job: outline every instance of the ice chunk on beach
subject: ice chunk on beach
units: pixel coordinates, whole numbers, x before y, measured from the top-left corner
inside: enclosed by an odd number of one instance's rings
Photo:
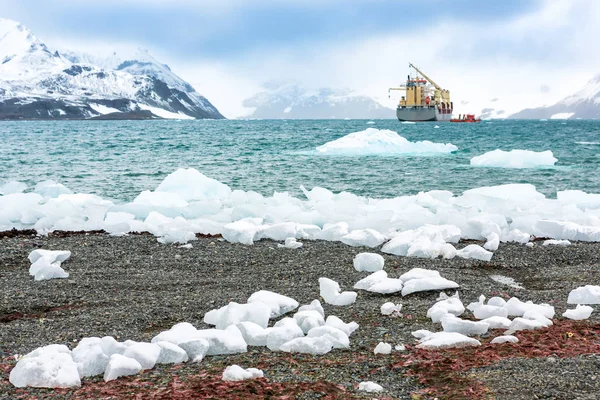
[[[339,222],[334,224],[330,223],[326,223],[323,227],[322,231],[317,234],[315,238],[316,239],[324,240],[329,241],[339,241],[344,236],[348,234],[349,225],[345,222]]]
[[[374,253],[360,253],[355,256],[353,263],[354,267],[358,272],[362,271],[373,272],[378,271],[383,269],[384,265],[384,259],[381,255]]]
[[[425,329],[422,329],[418,330],[411,332],[411,335],[418,339],[422,339],[433,334],[434,333],[430,331]]]
[[[502,336],[499,336],[493,339],[490,343],[493,344],[512,343],[517,343],[519,342],[518,338],[512,335],[506,335]]]
[[[372,285],[366,290],[370,292],[382,294],[390,294],[399,292],[403,289],[403,284],[401,280],[387,277],[386,278]]]
[[[104,381],[108,382],[109,381],[114,380],[122,376],[134,375],[138,373],[142,370],[142,366],[137,360],[118,354],[113,354],[111,357],[104,373]]]
[[[152,369],[156,363],[161,353],[161,347],[156,344],[152,343],[135,343],[127,348],[123,354],[123,356],[128,357],[134,359],[140,363],[142,369]]]
[[[209,343],[209,347],[206,353],[209,356],[227,354],[245,353],[247,350],[247,344],[244,339],[243,335],[238,327],[234,325],[229,325],[224,330],[218,329],[210,329],[198,330],[194,337],[204,339]]]
[[[562,314],[565,317],[574,320],[584,320],[589,318],[593,312],[593,308],[589,306],[577,304],[576,308],[567,310]]]
[[[267,337],[269,333],[269,329],[262,328],[262,327],[254,323],[249,321],[245,321],[238,324],[236,326],[240,331],[242,335],[244,340],[248,346],[266,346],[267,341]]]
[[[298,312],[313,310],[314,310],[320,313],[323,318],[325,317],[325,313],[323,308],[319,300],[313,300],[309,305],[305,305],[301,306],[298,310]]]
[[[204,322],[211,325],[215,325],[217,329],[224,329],[231,325],[233,325],[245,321],[250,321],[255,323],[264,328],[266,328],[272,313],[273,308],[271,306],[258,301],[246,304],[241,304],[234,302],[230,302],[228,305],[216,310],[212,310],[206,313],[204,317]]]
[[[433,270],[429,270],[421,268],[414,268],[401,275],[399,278],[401,280],[405,283],[409,281],[414,279],[431,278],[436,278],[441,277],[439,271]]]
[[[271,308],[271,318],[276,318],[298,308],[299,304],[297,301],[289,297],[273,292],[265,290],[261,290],[254,293],[248,298],[247,303],[260,302],[267,305]]]
[[[392,302],[386,302],[380,307],[380,311],[382,315],[386,315],[399,314],[402,308],[402,304],[397,305]]]
[[[331,340],[334,348],[338,348],[345,349],[349,348],[350,344],[348,335],[340,329],[329,326],[319,326],[309,330],[307,336],[310,337],[318,337],[327,336],[329,340]]]
[[[234,243],[240,243],[248,245],[253,245],[255,237],[260,228],[262,221],[261,219],[251,218],[248,218],[240,220],[224,225],[222,235],[225,240]]]
[[[287,342],[281,345],[279,349],[285,352],[304,353],[316,355],[322,355],[331,351],[333,347],[333,343],[328,334],[323,336],[313,337],[298,337]]]
[[[294,314],[293,318],[295,319],[299,327],[306,333],[312,329],[312,328],[319,327],[325,324],[325,321],[323,316],[319,311],[315,310],[306,310],[304,311],[300,311]]]
[[[319,278],[320,292],[321,297],[325,300],[326,303],[333,305],[342,306],[346,306],[352,304],[356,301],[357,293],[351,291],[347,291],[340,293],[340,287],[338,283],[330,279],[322,277],[323,278]]]
[[[365,290],[369,289],[372,286],[387,279],[387,274],[384,270],[380,270],[371,274],[355,283],[353,287],[354,289]]]
[[[454,289],[460,286],[455,282],[442,277],[431,277],[429,278],[412,279],[405,283],[402,289],[402,297],[416,292],[438,290]]]
[[[551,150],[539,152],[518,149],[509,151],[503,151],[497,148],[496,150],[488,152],[482,155],[471,158],[470,165],[476,166],[510,168],[532,168],[553,166],[558,161],[554,156]]]
[[[47,181],[40,182],[34,187],[34,192],[40,195],[46,199],[52,198],[56,198],[63,194],[72,194],[72,191],[65,186],[52,180],[45,180]]]
[[[508,317],[508,311],[505,307],[489,305],[482,305],[476,308],[473,312],[475,319],[483,320],[492,317],[504,317],[504,318]]]
[[[210,346],[209,342],[205,339],[201,338],[196,338],[192,339],[189,339],[179,343],[179,347],[180,347],[187,353],[188,359],[194,362],[201,362],[207,353]]]
[[[63,262],[68,259],[71,255],[70,251],[51,250],[39,249],[31,251],[28,257],[29,261],[33,264],[41,258],[46,258],[50,263],[59,262]]]
[[[342,331],[347,335],[350,336],[355,330],[359,328],[359,324],[353,321],[349,323],[344,323],[340,318],[336,316],[331,315],[326,318],[325,326],[330,326],[338,329]]]
[[[433,306],[429,308],[427,313],[427,317],[432,318],[433,322],[436,323],[441,321],[441,318],[445,313],[439,309],[441,309],[456,316],[459,316],[463,314],[465,310],[465,308],[462,302],[459,297],[458,292],[454,295],[449,297],[444,293],[442,292],[439,299]]]
[[[520,317],[514,319],[509,327],[509,331],[531,330],[540,329],[546,327],[546,324],[537,320],[531,319],[527,319]]]
[[[359,387],[358,390],[360,391],[364,391],[370,393],[382,392],[384,390],[383,387],[376,383],[371,381],[365,381],[359,383]]]
[[[156,189],[156,192],[164,192],[177,194],[186,201],[214,199],[228,199],[231,195],[232,191],[228,186],[218,181],[208,177],[193,168],[187,169],[180,169],[168,175],[159,185]]]
[[[594,226],[582,225],[575,222],[551,220],[547,219],[545,220],[537,220],[533,229],[534,234],[539,237],[549,237],[557,239],[580,241],[595,242],[600,242],[600,226]]]
[[[391,344],[383,342],[381,342],[375,347],[374,352],[374,354],[390,354],[392,349],[392,348]]]
[[[109,358],[102,350],[100,344],[102,339],[95,337],[91,338],[83,338],[73,350],[71,353],[73,361],[77,363],[81,378],[82,377],[88,377],[102,374],[105,370],[109,360]]]
[[[183,322],[175,325],[168,330],[160,333],[151,339],[151,343],[157,343],[163,341],[169,342],[177,345],[182,342],[187,341],[194,337],[198,331],[194,326],[187,322]],[[117,342],[111,337],[105,338],[110,342]]]
[[[484,319],[481,321],[486,323],[489,325],[489,329],[507,329],[511,326],[512,321],[506,317],[497,316],[493,316]]]
[[[78,371],[77,364],[73,361],[70,350],[65,345],[48,345],[50,346],[41,347],[27,354],[20,359],[10,373],[9,378],[10,383],[17,387],[24,387],[63,388],[81,386],[80,376]]]
[[[381,250],[382,252],[396,255],[425,258],[436,258],[441,255],[445,258],[452,258],[456,255],[456,250],[449,242],[456,242],[460,239],[461,235],[460,229],[452,225],[426,225],[417,229],[400,232],[392,235],[392,239],[383,246]]]
[[[222,375],[222,381],[240,381],[249,379],[260,378],[264,377],[264,374],[262,370],[254,368],[245,369],[235,364],[230,366],[226,367]]]
[[[164,341],[160,341],[155,343],[160,347],[160,354],[156,362],[158,364],[176,364],[188,361],[189,358],[185,350],[178,346],[172,343]]]
[[[567,303],[570,304],[600,304],[600,286],[590,285],[579,287],[573,290],[569,293]]]
[[[429,350],[449,348],[457,348],[473,346],[479,346],[482,344],[477,340],[456,332],[447,332],[438,332],[425,336],[419,340],[420,343],[415,347],[422,349]]]
[[[317,152],[321,154],[344,155],[404,155],[437,154],[435,153],[447,154],[459,149],[452,144],[435,143],[428,141],[411,142],[397,133],[389,130],[381,130],[373,128],[368,128],[366,130],[349,134],[343,137],[327,143],[316,148]]]
[[[462,249],[456,251],[456,256],[466,259],[474,259],[484,261],[490,261],[493,255],[493,253],[484,249],[480,245],[471,244]]]
[[[101,338],[100,345],[104,353],[109,357],[114,354],[123,354],[127,347],[122,343],[118,342],[117,340],[110,336],[106,336]]]
[[[290,238],[286,238],[284,244],[278,244],[278,248],[282,248],[297,249],[303,246],[303,243],[297,241],[295,237],[288,237]]]
[[[276,323],[273,328],[270,328],[267,338],[267,347],[273,351],[279,351],[281,346],[282,345],[296,338],[304,337],[304,333],[293,318],[286,317]]]
[[[449,313],[441,318],[441,322],[444,332],[457,332],[467,336],[474,335],[482,335],[488,332],[489,326],[486,322],[480,321],[474,321],[464,320],[457,317]]]
[[[341,237],[340,241],[348,245],[356,247],[376,247],[382,244],[386,239],[382,234],[373,229],[367,229],[361,230],[354,230],[348,234]]]
[[[571,245],[571,242],[568,240],[555,240],[551,239],[553,240],[546,240],[541,244],[544,246],[554,245],[559,246],[567,246]]]
[[[58,278],[68,278],[69,274],[62,269],[59,262],[51,263],[46,258],[42,258],[31,265],[29,273],[34,276],[34,281],[40,281]]]

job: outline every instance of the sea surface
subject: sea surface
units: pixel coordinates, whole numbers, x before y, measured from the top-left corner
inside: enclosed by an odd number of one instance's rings
[[[18,179],[30,185],[49,179],[62,183],[75,192],[89,193],[120,202],[132,201],[142,190],[152,190],[170,173],[179,168],[191,167],[236,189],[253,190],[265,195],[286,191],[295,196],[302,196],[300,184],[308,189],[318,186],[337,192],[344,191],[374,198],[386,198],[438,189],[449,190],[457,194],[471,188],[509,183],[531,183],[548,197],[555,197],[558,190],[575,189],[600,194],[600,121],[577,120],[573,121],[486,121],[476,124],[430,123],[402,124],[395,120],[377,120],[368,125],[366,120],[213,120],[179,121],[160,121],[30,121],[0,122],[0,183]],[[454,153],[423,156],[336,156],[319,154],[314,148],[339,138],[369,128],[390,129],[410,140],[454,144],[460,149]],[[515,169],[476,167],[470,165],[470,158],[495,149],[551,150],[558,161],[553,168]]]

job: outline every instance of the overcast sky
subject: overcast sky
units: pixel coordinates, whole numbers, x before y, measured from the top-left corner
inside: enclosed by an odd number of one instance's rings
[[[387,99],[387,88],[399,84],[407,74],[409,61],[419,66],[439,84],[450,90],[458,111],[480,113],[482,108],[489,107],[515,112],[525,107],[550,104],[577,90],[599,72],[600,0],[429,0],[425,2],[410,0],[107,0],[0,0],[0,16],[20,21],[51,48],[70,48],[96,54],[129,53],[141,46],[195,87],[229,117],[244,115],[242,100],[261,90],[261,84],[268,81],[295,81],[309,88],[324,87],[347,88],[372,96],[391,106],[395,100]]]

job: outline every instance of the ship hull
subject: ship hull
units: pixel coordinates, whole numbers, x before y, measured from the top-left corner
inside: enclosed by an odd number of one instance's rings
[[[423,122],[430,121],[449,121],[452,116],[451,110],[439,110],[435,107],[398,107],[396,111],[397,118],[401,121]]]

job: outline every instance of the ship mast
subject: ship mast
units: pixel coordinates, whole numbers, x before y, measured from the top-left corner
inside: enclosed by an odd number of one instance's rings
[[[409,63],[409,67],[413,68],[414,69],[420,74],[428,81],[437,89],[441,91],[443,90],[439,85],[432,80],[425,74],[421,71],[415,66],[411,63]]]

